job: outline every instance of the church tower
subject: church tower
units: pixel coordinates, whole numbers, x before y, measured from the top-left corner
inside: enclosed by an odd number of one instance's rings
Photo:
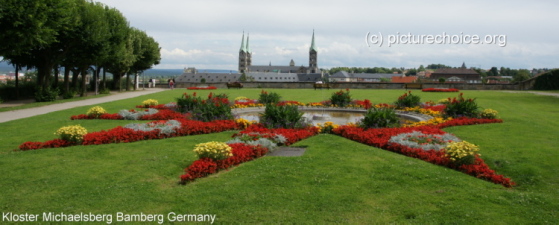
[[[247,51],[247,46],[245,43],[244,33],[243,31],[242,41],[239,53],[239,67],[238,69],[239,73],[244,73],[248,72],[249,60],[250,60],[249,55],[250,55],[248,49]],[[248,35],[247,37],[247,44],[248,42]]]
[[[246,50],[247,58],[247,69],[248,71],[248,67],[252,65],[252,54],[251,50],[249,46],[249,34],[247,34]]]
[[[317,49],[315,45],[314,33],[314,29],[313,32],[311,44],[309,52],[309,72],[312,73],[316,73],[318,72],[317,59]]]

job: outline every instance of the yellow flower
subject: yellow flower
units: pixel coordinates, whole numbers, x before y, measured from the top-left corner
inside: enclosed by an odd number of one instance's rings
[[[481,112],[481,116],[482,118],[493,119],[497,118],[498,112],[496,110],[490,109],[486,109]]]
[[[97,106],[90,108],[87,112],[86,114],[89,116],[93,116],[93,117],[97,118],[101,115],[107,113],[106,110],[99,106]]]
[[[217,160],[221,160],[226,159],[234,155],[232,153],[232,148],[224,142],[220,142],[212,141],[213,142],[208,142],[199,144],[195,146],[194,151],[197,155],[198,153],[199,158],[211,158]]]
[[[148,99],[144,101],[143,100],[142,105],[143,105],[147,107],[150,106],[154,106],[159,104],[157,100],[153,99]]]
[[[66,126],[59,129],[57,131],[55,134],[60,136],[60,139],[65,140],[71,142],[81,143],[83,140],[83,136],[87,134],[87,130],[83,127],[79,125],[75,125],[71,126]]]
[[[478,150],[479,152],[479,148],[478,146],[473,144],[466,141],[462,141],[460,142],[453,142],[447,145],[444,150],[445,151],[445,155],[451,159],[451,161],[456,162],[462,164],[470,164],[474,163],[475,157],[477,154],[479,157]]]
[[[443,99],[441,99],[436,102],[439,104],[444,104],[449,102],[449,99],[447,98]]]

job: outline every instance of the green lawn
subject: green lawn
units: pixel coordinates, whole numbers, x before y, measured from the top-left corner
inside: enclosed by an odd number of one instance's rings
[[[332,223],[369,224],[373,223],[468,224],[559,224],[559,140],[556,136],[559,132],[559,98],[523,93],[509,93],[490,91],[464,91],[465,97],[476,98],[480,106],[497,110],[505,123],[455,127],[444,129],[463,139],[480,146],[482,157],[491,168],[515,181],[519,185],[510,189],[449,169],[358,143],[333,135],[320,135],[298,142],[295,146],[307,146],[307,151],[303,157],[264,157],[183,186],[177,184],[183,171],[196,157],[192,150],[195,144],[211,141],[227,141],[234,132],[228,132],[131,143],[49,149],[24,152],[11,151],[26,141],[44,141],[56,138],[53,132],[65,125],[80,124],[92,132],[130,123],[132,121],[69,120],[69,116],[85,113],[91,106],[81,107],[0,124],[0,168],[2,172],[0,207],[2,212],[42,214],[48,212],[112,214],[114,223],[116,212],[162,214],[217,214],[217,223],[282,223],[324,224]],[[162,92],[130,99],[101,104],[110,113],[132,108],[148,98],[153,98],[164,104],[173,100],[187,90],[182,89]],[[285,99],[306,102],[326,100],[335,90],[267,89],[268,92],[277,92]],[[374,103],[392,103],[404,90],[350,90],[355,99],[369,99]],[[227,93],[231,99],[240,96],[257,98],[261,89],[231,90],[213,90],[214,93]],[[413,91],[425,101],[457,96],[457,93],[425,93]],[[210,91],[195,91],[206,96]]]

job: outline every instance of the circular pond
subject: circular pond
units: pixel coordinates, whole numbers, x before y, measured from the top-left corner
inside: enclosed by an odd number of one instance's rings
[[[329,121],[341,125],[351,123],[355,123],[364,118],[366,110],[362,109],[347,109],[325,108],[309,108],[301,107],[299,111],[303,112],[303,116],[308,121],[312,122],[313,126],[319,123],[324,123]],[[236,118],[242,118],[251,121],[259,121],[260,115],[264,112],[264,108],[245,108],[241,109],[236,109],[232,111]],[[405,121],[421,121],[430,119],[429,117],[421,114],[410,113],[408,112],[396,111],[396,113],[400,118],[400,123],[405,123]]]

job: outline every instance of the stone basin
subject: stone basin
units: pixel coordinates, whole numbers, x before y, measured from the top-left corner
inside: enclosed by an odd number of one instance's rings
[[[303,117],[312,122],[313,126],[319,123],[324,123],[329,121],[339,125],[342,125],[350,123],[355,123],[362,119],[367,110],[363,109],[339,108],[328,108],[306,107],[299,107],[299,110],[304,113]],[[259,116],[265,111],[265,106],[260,108],[247,108],[233,109],[232,112],[235,118],[242,118],[251,121],[259,121]],[[396,113],[400,118],[400,122],[411,121],[415,122],[432,119],[431,116],[410,112],[398,111],[397,109]]]

